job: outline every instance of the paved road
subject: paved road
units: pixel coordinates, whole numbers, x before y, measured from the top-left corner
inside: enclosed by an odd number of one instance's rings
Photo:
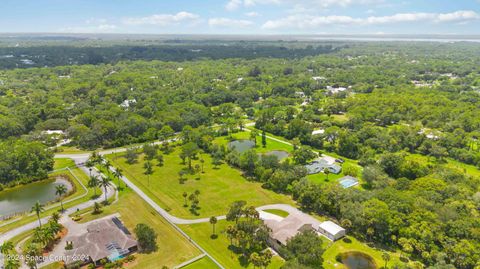
[[[0,244],[6,241],[10,240],[16,236],[39,227],[39,222],[37,220],[32,222],[8,231],[0,235]],[[88,201],[66,209],[63,215],[69,215],[74,213],[78,210],[81,210],[92,207],[95,202],[101,202],[105,200],[103,192],[99,197],[93,200]],[[69,157],[74,160],[77,165],[86,161],[86,157],[74,156]],[[112,187],[107,188],[107,198],[112,197],[116,192],[113,186]],[[40,219],[42,224],[47,223],[51,216],[48,216]],[[89,169],[83,166],[80,166],[83,171],[87,174],[89,174]],[[93,169],[91,174],[100,176],[100,172]],[[0,257],[0,268],[2,268],[3,262],[3,257]]]
[[[191,219],[184,219],[173,216],[161,207],[139,188],[126,177],[122,175],[121,179],[127,186],[133,190],[163,217],[179,232],[184,236],[221,268],[225,268],[191,238],[176,225],[178,224],[192,224],[209,222],[209,218]],[[60,154],[55,154],[55,158],[71,158],[87,175],[89,172],[88,168],[82,165],[88,160],[90,153],[73,154]],[[4,234],[0,235],[0,243],[9,240],[15,236],[35,228],[38,227],[38,222],[33,222],[28,224],[7,232]],[[284,210],[289,213],[298,212],[299,210],[292,206],[285,204],[274,204],[258,207],[257,210],[274,209]],[[68,208],[65,213],[70,214],[74,213],[78,210],[81,210],[85,208],[92,207],[94,202],[102,201],[103,196],[101,196],[95,200],[94,200],[83,203],[72,208]],[[128,148],[120,148],[114,149],[100,151],[99,154],[104,155],[126,151]],[[273,137],[267,136],[268,138],[288,145],[293,145],[290,143]],[[115,190],[110,188],[107,192],[108,197],[112,196]],[[225,216],[218,216],[217,219],[221,220],[225,219]],[[42,219],[42,223],[48,221],[48,217]],[[93,174],[99,175],[98,171],[92,170]],[[161,140],[153,143],[158,144],[162,143]],[[113,167],[110,167],[111,171],[115,171]],[[0,265],[2,264],[2,260],[0,258]]]

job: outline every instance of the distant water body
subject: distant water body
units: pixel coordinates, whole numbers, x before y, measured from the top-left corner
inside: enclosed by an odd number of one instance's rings
[[[310,38],[314,40],[331,41],[354,41],[377,42],[390,42],[394,41],[415,42],[440,42],[444,43],[463,42],[480,42],[480,36],[439,36],[441,37],[431,36],[426,37],[418,36],[386,36],[380,35],[378,36],[313,36]]]

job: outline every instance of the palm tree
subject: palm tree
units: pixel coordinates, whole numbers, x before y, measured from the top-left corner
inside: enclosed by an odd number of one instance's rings
[[[385,264],[384,268],[386,269],[389,261],[390,261],[391,258],[389,253],[385,252],[382,253],[382,258],[385,262]]]
[[[57,212],[53,212],[55,213],[52,213],[51,219],[54,223],[58,223],[60,218],[60,216]]]
[[[56,190],[55,194],[59,196],[61,204],[61,208],[63,212],[64,210],[63,201],[62,196],[66,194],[68,190],[67,189],[65,185],[61,184],[55,187]]]
[[[41,213],[45,210],[43,205],[38,202],[40,201],[37,201],[33,207],[32,206],[31,212],[35,212],[37,216],[39,223],[40,227],[42,226],[40,218],[40,213]]]
[[[205,159],[204,161],[203,157],[200,158],[201,166],[201,170],[202,168],[201,172],[204,173],[204,167]]]
[[[148,178],[148,186],[150,186],[150,175],[153,174],[153,170],[152,165],[150,161],[146,161],[144,164],[144,170],[145,168],[144,174],[146,174]]]
[[[217,218],[214,216],[212,216],[209,221],[213,228],[212,235],[213,236],[215,236],[215,225],[217,222]]]
[[[105,202],[104,202],[106,206],[108,204],[107,193],[107,189],[110,185],[111,187],[110,178],[103,176],[102,175],[99,186],[104,188]]]
[[[11,241],[6,241],[1,245],[0,246],[0,253],[1,253],[5,256],[9,254],[9,252],[13,250],[14,249],[14,245],[13,244]]]
[[[113,173],[113,175],[116,179],[117,178],[118,183],[118,187],[119,189],[121,188],[121,184],[120,180],[123,176],[122,169],[118,168],[116,168]]]
[[[93,213],[96,214],[100,213],[101,211],[101,205],[99,203],[95,202],[93,206]]]
[[[254,130],[250,132],[250,140],[251,140],[254,142],[255,148],[257,144],[257,138],[256,140],[258,133],[256,130]]]
[[[106,170],[109,171],[109,169],[111,165],[110,161],[105,159],[103,162],[103,165]]]
[[[5,268],[6,269],[18,269],[20,266],[19,260],[14,258],[10,259],[5,259],[4,269]]]
[[[183,192],[182,196],[184,197],[184,207],[185,207],[189,206],[187,204],[187,196],[188,196],[187,192]]]
[[[94,194],[95,198],[97,196],[96,193],[96,188],[98,187],[99,183],[99,181],[98,176],[94,175],[92,176],[90,176],[90,178],[88,182],[88,186],[94,189]]]
[[[89,159],[89,160],[86,161],[85,165],[89,170],[89,176],[91,176],[92,169],[94,165],[93,161]]]
[[[330,170],[327,168],[326,167],[323,171],[323,172],[326,176],[326,180],[328,181],[329,173],[330,175]]]

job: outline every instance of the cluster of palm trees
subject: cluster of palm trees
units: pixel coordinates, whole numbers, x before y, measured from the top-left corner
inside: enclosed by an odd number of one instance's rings
[[[13,244],[11,241],[7,241],[0,245],[0,253],[3,254],[4,258],[4,268],[7,269],[16,269],[20,267],[20,261],[14,257],[10,256],[11,255],[15,254],[15,249]]]
[[[107,189],[112,185],[111,182],[111,178],[107,176],[101,175],[103,176],[91,175],[89,180],[88,182],[88,186],[94,189],[94,197],[97,197],[96,190],[97,186],[99,188],[104,188],[104,195],[105,197],[104,204],[108,204],[108,202]]]
[[[102,156],[95,152],[94,151],[86,163],[85,166],[89,168],[89,173],[90,171],[89,177],[88,186],[94,189],[94,197],[97,197],[96,188],[104,188],[105,201],[103,202],[106,204],[108,203],[107,188],[112,185],[111,182],[112,180],[110,174],[109,175],[111,165],[110,161],[106,159]],[[121,179],[123,176],[123,171],[119,168],[115,168],[111,174],[113,177],[117,179],[117,183],[119,191],[121,188]],[[100,176],[92,174],[92,170],[95,165],[98,165],[105,169],[107,176],[101,174]]]
[[[54,212],[51,217],[47,225],[42,226],[35,228],[31,241],[25,248],[24,253],[30,257],[41,256],[44,249],[51,248],[57,237],[57,234],[62,230],[63,226],[59,222],[60,216],[58,212]],[[13,254],[16,254],[14,245],[12,241],[5,241],[0,246],[0,252],[4,257],[4,269],[16,269],[20,268],[20,260]],[[38,201],[32,209],[36,212],[38,217],[43,210],[43,206]],[[27,259],[27,265],[31,268],[37,268],[36,259]]]

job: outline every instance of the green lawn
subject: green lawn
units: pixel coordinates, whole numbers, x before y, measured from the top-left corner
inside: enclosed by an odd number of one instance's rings
[[[276,209],[268,209],[266,210],[262,210],[264,211],[268,213],[270,213],[281,217],[285,217],[284,218],[288,216],[290,214],[287,212],[282,210]]]
[[[442,165],[446,167],[468,175],[476,177],[480,177],[480,171],[476,166],[463,163],[459,161],[449,158],[445,159],[445,162],[439,162],[434,159],[434,158],[427,156],[426,156],[419,154],[408,154],[405,159],[414,160],[421,163],[422,163],[426,165]]]
[[[154,229],[158,235],[157,240],[158,250],[150,254],[135,254],[137,258],[128,268],[162,268],[162,266],[167,266],[171,268],[195,257],[202,253],[176,230],[161,216],[135,193],[131,189],[126,189],[120,192],[120,196],[118,202],[103,208],[101,214],[95,215],[88,213],[83,216],[81,222],[85,222],[115,213],[120,213],[120,219],[133,234],[134,227],[139,223],[145,223]]]
[[[72,168],[76,166],[73,160],[69,158],[57,158],[59,159],[55,159],[54,168],[52,169],[57,170],[69,167]]]
[[[57,148],[57,153],[64,154],[78,154],[85,153],[89,153],[92,151],[83,150],[76,147],[62,146],[61,146]]]
[[[204,161],[204,173],[200,172],[194,175],[186,175],[186,182],[180,183],[179,178],[179,171],[186,167],[179,158],[180,148],[175,148],[174,152],[164,156],[164,167],[159,167],[154,164],[154,172],[150,177],[150,186],[147,175],[144,174],[143,161],[143,155],[140,156],[138,163],[131,165],[127,164],[125,158],[121,157],[114,160],[110,154],[109,157],[113,165],[121,168],[129,179],[146,193],[161,206],[175,216],[185,218],[190,218],[209,217],[215,215],[222,215],[226,213],[230,204],[235,201],[240,200],[245,200],[251,205],[258,206],[276,203],[285,203],[292,204],[294,203],[290,197],[272,192],[262,188],[260,183],[252,182],[247,181],[242,175],[240,171],[232,168],[226,164],[221,164],[217,170],[211,165],[212,160],[209,154],[201,154]],[[184,197],[181,195],[185,192],[189,195],[196,190],[200,190],[198,215],[193,214],[188,207],[184,207]],[[194,160],[193,165],[200,164],[200,160]],[[156,160],[152,162],[156,165]]]
[[[180,227],[220,263],[226,268],[233,269],[240,268],[253,268],[253,264],[244,265],[240,264],[239,255],[237,255],[228,249],[230,242],[225,233],[226,226],[233,224],[221,219],[216,225],[216,229],[218,236],[215,240],[211,238],[212,230],[212,225],[209,223],[205,223],[189,225],[181,225]],[[272,259],[272,263],[267,268],[274,269],[280,268],[284,262],[280,257],[277,256]],[[197,267],[200,268],[211,268],[209,267]]]
[[[208,268],[209,269],[218,268],[218,267],[212,260],[207,257],[203,257],[202,259],[195,261],[195,262],[183,267],[180,268],[185,269],[204,269]]]
[[[372,257],[375,261],[378,267],[379,268],[384,266],[384,262],[382,258],[382,251],[368,246],[363,243],[350,236],[345,239],[332,242],[323,237],[325,244],[326,249],[323,256],[324,260],[323,266],[327,269],[334,268],[338,269],[342,269],[346,268],[340,263],[336,260],[336,256],[341,253],[352,251],[362,252]],[[399,258],[401,254],[397,253],[393,253],[389,252],[391,259],[387,267],[392,268],[393,265],[402,263]]]
[[[310,175],[307,175],[307,179],[312,182],[315,183],[319,184],[328,183],[338,184],[338,179],[344,176],[343,172],[336,174],[330,173],[328,176],[328,180],[326,174],[322,172],[319,173]]]

